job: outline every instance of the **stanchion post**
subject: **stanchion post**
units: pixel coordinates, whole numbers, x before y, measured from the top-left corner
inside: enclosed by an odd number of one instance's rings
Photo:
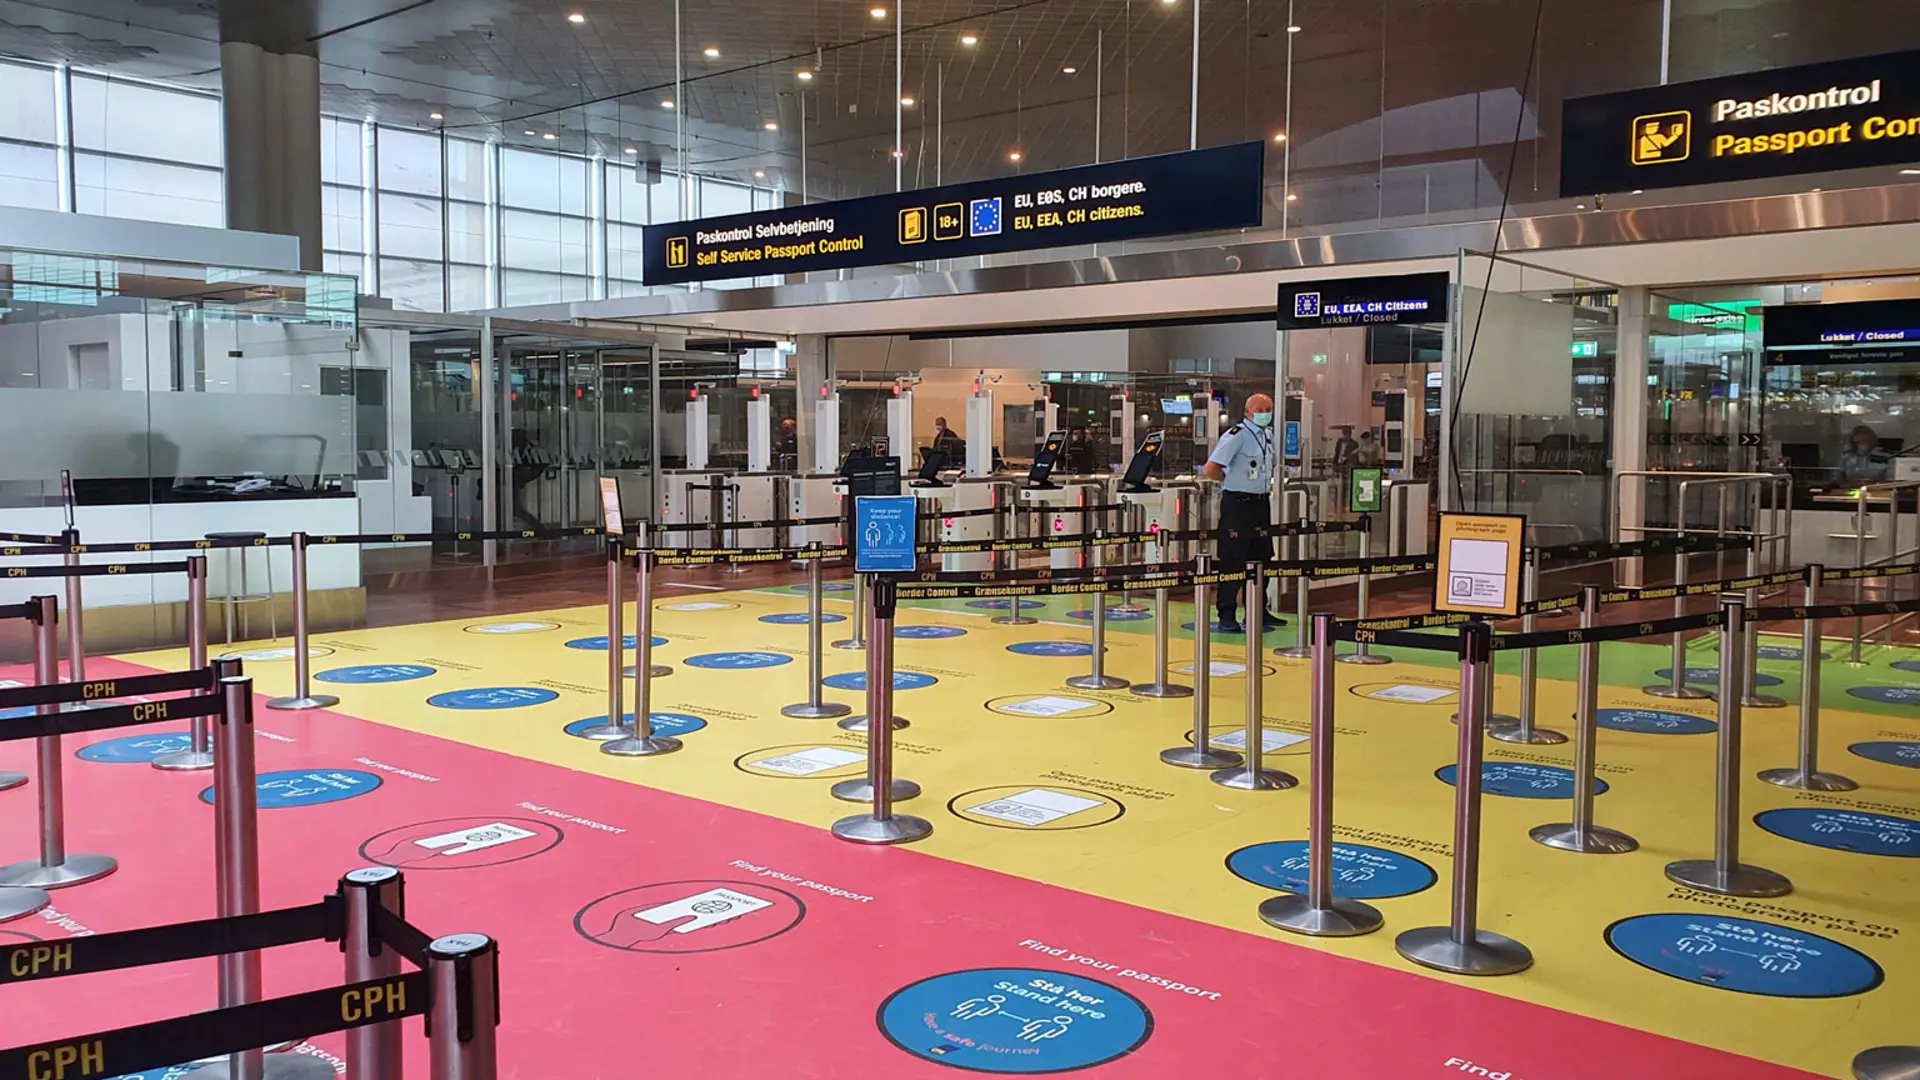
[[[1245,658],[1247,687],[1246,692],[1245,745],[1243,752],[1243,762],[1239,767],[1224,768],[1210,774],[1210,780],[1219,785],[1237,789],[1259,791],[1288,789],[1297,785],[1298,780],[1289,774],[1263,768],[1264,738],[1263,711],[1264,655],[1259,633],[1249,632],[1246,636]],[[1248,575],[1244,600],[1249,614],[1256,617],[1265,609],[1260,607],[1264,594],[1264,562],[1248,562]],[[1196,622],[1205,614],[1197,613]]]
[[[214,798],[217,915],[226,920],[259,912],[259,874],[254,726],[251,678],[242,674],[221,678],[215,690],[224,697],[224,708],[216,718]],[[218,958],[219,1006],[224,1009],[262,1000],[261,958],[258,949],[224,953]],[[259,1078],[264,1070],[262,1050],[255,1048],[228,1055],[228,1071],[232,1078]]]
[[[1089,674],[1067,678],[1064,683],[1071,687],[1083,689],[1120,689],[1129,687],[1128,680],[1106,674],[1104,668],[1106,641],[1107,592],[1103,589],[1092,594],[1091,627],[1091,666]],[[1016,605],[1019,598],[1011,598]]]
[[[1392,663],[1393,657],[1372,653],[1370,643],[1360,641],[1355,644],[1354,651],[1336,656],[1337,662],[1360,665],[1380,665]],[[1369,618],[1370,600],[1370,573],[1363,569],[1358,579],[1356,587],[1357,602],[1356,619],[1364,621]],[[1363,563],[1372,557],[1371,542],[1371,517],[1364,514],[1360,520],[1359,557]]]
[[[295,692],[294,696],[271,699],[265,703],[267,708],[278,710],[307,710],[330,707],[339,703],[339,698],[332,695],[315,695],[310,692],[311,651],[309,645],[308,610],[308,535],[297,531],[290,535],[290,546],[294,634],[293,657]]]
[[[1746,624],[1744,637],[1739,644],[1742,649],[1745,676],[1741,690],[1743,707],[1768,709],[1785,707],[1788,703],[1784,697],[1759,693],[1757,689],[1758,621],[1750,620]],[[1751,578],[1759,576],[1762,568],[1760,547],[1758,539],[1750,539],[1746,562],[1746,575]],[[1744,599],[1748,611],[1759,607],[1760,592],[1757,586],[1745,590]]]
[[[849,842],[880,845],[904,843],[921,839],[933,832],[931,823],[919,817],[893,813],[893,802],[913,798],[920,793],[919,785],[893,776],[893,726],[891,720],[893,689],[893,625],[896,608],[894,581],[884,576],[875,576],[873,583],[873,610],[867,662],[867,743],[868,773],[864,780],[844,781],[834,786],[831,794],[847,801],[871,801],[871,815],[853,815],[836,821],[831,828],[833,835]]]
[[[1310,659],[1313,654],[1311,634],[1311,597],[1310,578],[1303,568],[1296,568],[1294,580],[1295,608],[1295,643],[1292,647],[1276,648],[1273,653],[1279,657],[1293,659]],[[1305,562],[1306,534],[1294,538],[1295,549],[1302,557],[1300,561]]]
[[[433,1080],[497,1080],[496,1027],[499,1020],[498,946],[489,936],[472,932],[443,936],[430,943],[427,952],[427,970],[433,993],[427,1027],[429,1032],[429,1077]]]
[[[1711,694],[1687,684],[1686,635],[1685,631],[1676,631],[1672,636],[1669,683],[1644,687],[1644,692],[1652,696],[1678,700],[1698,700],[1708,698]],[[1688,582],[1689,554],[1685,549],[1685,532],[1681,531],[1675,535],[1682,545],[1674,554],[1674,585],[1681,590],[1673,599],[1673,616],[1677,618],[1686,615],[1685,587]],[[1680,512],[1684,518],[1685,508],[1681,507]]]
[[[823,602],[822,561],[818,541],[808,545],[810,556],[807,569],[808,599],[808,696],[806,701],[782,707],[782,715],[793,718],[814,719],[828,719],[847,715],[851,710],[845,703],[822,701],[822,632]]]
[[[344,981],[348,984],[399,977],[402,969],[399,951],[381,941],[376,928],[376,910],[383,909],[397,917],[404,916],[404,885],[400,871],[384,866],[358,868],[343,875],[338,883],[346,914],[343,948],[345,958]],[[397,1020],[347,1029],[345,1036],[345,1057],[348,1075],[356,1080],[403,1080],[402,1024]]]
[[[846,650],[862,650],[868,648],[867,634],[869,615],[869,585],[866,575],[856,574],[854,580],[853,612],[850,621],[851,629],[849,638],[832,642],[834,648]]]
[[[207,669],[206,603],[207,561],[206,556],[194,555],[186,558],[188,592],[185,625],[189,656],[189,668],[196,671]],[[214,762],[210,741],[210,730],[207,717],[194,717],[190,722],[189,745],[186,749],[156,756],[151,763],[154,768],[169,771],[192,771],[212,769]]]
[[[1808,617],[1802,621],[1801,648],[1801,679],[1798,738],[1798,761],[1796,767],[1763,770],[1757,775],[1760,780],[1779,786],[1814,791],[1849,791],[1858,788],[1857,782],[1843,775],[1822,771],[1818,768],[1822,648],[1819,619]],[[1809,565],[1805,579],[1804,604],[1810,608],[1816,604],[1823,577],[1823,566]]]
[[[45,889],[9,883],[0,886],[0,923],[30,915],[48,906],[50,899]],[[58,681],[57,660],[57,642],[51,642],[52,649],[45,648],[36,617],[35,652],[36,681],[45,684]],[[53,597],[37,597],[32,602],[41,617],[52,617]],[[18,777],[14,783],[0,783],[0,790],[27,782],[23,773],[0,773],[0,779]],[[42,771],[41,811],[43,818],[48,809],[46,798],[48,791]],[[7,881],[15,867],[0,868],[0,881]],[[28,862],[16,865],[35,871],[41,870],[42,864]],[[43,825],[43,859],[45,854],[45,831]]]
[[[637,530],[638,548],[636,555],[636,662],[634,666],[634,701],[632,727],[623,729],[621,736],[601,743],[601,752],[615,756],[642,757],[670,753],[681,748],[682,744],[678,738],[654,734],[651,722],[651,680],[663,674],[661,667],[652,663],[653,612],[652,591],[653,554],[646,527],[643,522]],[[611,722],[620,723],[622,719],[618,712],[608,716]],[[616,649],[619,642],[615,639],[609,646]]]
[[[607,633],[608,647],[607,712],[602,723],[585,728],[580,734],[586,738],[605,742],[628,738],[633,730],[625,723],[624,696],[625,665],[624,660],[624,558],[623,539],[618,536],[609,536],[606,543]]]
[[[1638,841],[1625,833],[1593,825],[1595,760],[1597,747],[1597,714],[1600,673],[1600,642],[1584,640],[1579,646],[1574,745],[1572,822],[1541,825],[1529,831],[1531,838],[1542,845],[1583,853],[1622,853],[1636,850]],[[1585,584],[1580,592],[1582,629],[1594,627],[1598,621],[1599,587]]]
[[[1210,586],[1197,579],[1193,589],[1194,626],[1193,720],[1190,745],[1174,747],[1161,752],[1160,759],[1167,764],[1190,768],[1221,769],[1242,764],[1243,756],[1232,751],[1219,749],[1211,744],[1210,711],[1211,658],[1210,649]],[[1204,578],[1213,572],[1212,557],[1204,552],[1193,558],[1196,579]]]
[[[1521,942],[1477,927],[1484,727],[1491,711],[1491,626],[1477,621],[1462,626],[1460,644],[1461,707],[1455,781],[1456,792],[1450,925],[1405,930],[1394,942],[1399,955],[1424,966],[1461,975],[1491,976],[1518,973],[1532,965],[1532,954]]]
[[[1118,514],[1122,530],[1130,537],[1142,535],[1145,531],[1146,506],[1142,503],[1124,501]],[[1122,565],[1135,565],[1144,561],[1144,544],[1132,539],[1120,547]],[[1141,613],[1146,609],[1134,600],[1133,590],[1123,584],[1121,602],[1114,607],[1113,611],[1131,614]]]
[[[62,735],[43,735],[36,740],[36,762],[40,851],[38,860],[24,860],[0,868],[0,886],[53,889],[76,885],[111,874],[118,866],[113,858],[103,855],[69,853],[66,849],[64,789],[64,752]],[[33,597],[35,683],[45,686],[58,683],[58,629],[57,600],[52,596]],[[61,705],[39,705],[38,715],[54,715],[61,711]]]
[[[1171,616],[1170,589],[1160,588],[1155,591],[1154,632],[1154,679],[1150,682],[1136,683],[1131,686],[1131,692],[1137,695],[1156,698],[1182,698],[1192,696],[1194,692],[1192,687],[1171,682],[1169,678],[1169,624]]]
[[[1335,695],[1333,615],[1321,612],[1313,616],[1313,651],[1309,697],[1310,715],[1310,774],[1308,891],[1303,895],[1285,894],[1267,899],[1257,908],[1261,919],[1271,926],[1311,936],[1348,937],[1372,933],[1384,924],[1379,910],[1356,900],[1334,897],[1332,884]]]
[[[1714,855],[1711,859],[1682,860],[1669,863],[1665,869],[1668,879],[1699,891],[1742,897],[1778,897],[1793,891],[1789,879],[1774,871],[1739,861],[1742,712],[1740,689],[1744,682],[1741,643],[1745,624],[1745,606],[1740,596],[1721,597],[1720,657],[1721,667],[1719,676]]]
[[[1568,741],[1568,736],[1559,731],[1536,726],[1538,663],[1538,649],[1529,648],[1521,651],[1520,696],[1518,715],[1510,721],[1503,718],[1489,720],[1488,736],[1504,742],[1537,745],[1561,744]],[[1524,600],[1530,603],[1539,598],[1539,568],[1532,552],[1527,551],[1523,570]],[[1532,633],[1536,627],[1536,615],[1530,611],[1522,616],[1522,633]]]
[[[83,624],[83,580],[78,574],[66,577],[64,588],[67,613],[66,621],[68,660],[68,682],[77,683],[85,681],[85,650]],[[70,527],[61,533],[62,542],[67,548],[63,556],[63,564],[70,569],[80,565],[79,553],[73,549],[80,545],[80,536],[77,529]]]

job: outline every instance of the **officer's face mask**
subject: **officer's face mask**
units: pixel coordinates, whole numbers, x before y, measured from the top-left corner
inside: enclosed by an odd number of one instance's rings
[[[1273,413],[1270,411],[1262,411],[1253,413],[1252,419],[1256,425],[1263,428],[1270,427],[1273,419]]]

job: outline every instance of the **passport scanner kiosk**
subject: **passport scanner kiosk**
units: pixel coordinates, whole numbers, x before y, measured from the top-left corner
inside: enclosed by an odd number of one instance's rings
[[[844,521],[851,511],[841,502],[844,492],[840,440],[840,397],[830,384],[822,383],[813,404],[813,431],[811,460],[801,462],[801,472],[789,479],[784,516],[795,518],[838,516]],[[790,543],[796,547],[815,542],[828,546],[839,543],[845,534],[842,525],[797,526],[789,530]]]
[[[1102,515],[1066,512],[1067,508],[1105,504],[1106,480],[1096,477],[1069,477],[1057,482],[1051,476],[1066,443],[1066,432],[1055,430],[1049,432],[1038,452],[1025,483],[1017,492],[1017,510],[1037,523],[1026,535],[1045,537],[1089,532],[1103,525]],[[1087,565],[1084,548],[1060,548],[1048,552],[1048,566],[1057,569],[1071,569]]]
[[[1127,507],[1127,531],[1154,533],[1184,531],[1191,528],[1190,518],[1199,500],[1200,486],[1192,479],[1178,478],[1153,486],[1148,481],[1160,459],[1165,437],[1165,430],[1154,430],[1145,435],[1115,487],[1115,501]],[[1151,541],[1139,549],[1141,559],[1150,562],[1170,560],[1179,549]]]

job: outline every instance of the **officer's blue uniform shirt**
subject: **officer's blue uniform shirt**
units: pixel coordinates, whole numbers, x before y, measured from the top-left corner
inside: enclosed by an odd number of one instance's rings
[[[1225,491],[1259,494],[1270,494],[1275,452],[1273,434],[1270,428],[1263,429],[1249,421],[1243,421],[1224,432],[1209,457],[1208,462],[1221,466],[1225,474],[1222,486]]]

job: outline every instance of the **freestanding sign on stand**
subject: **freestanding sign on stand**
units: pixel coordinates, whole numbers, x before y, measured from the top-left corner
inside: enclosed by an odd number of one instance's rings
[[[608,535],[617,536],[623,532],[623,519],[621,499],[617,479],[612,477],[599,477],[599,484],[605,530]]]
[[[1440,513],[1434,610],[1498,617],[1518,616],[1522,591],[1522,563],[1526,518],[1522,515]]]
[[[917,567],[915,545],[917,499],[913,496],[858,496],[855,500],[855,523],[854,546],[856,573],[912,573]]]
[[[1350,510],[1357,513],[1372,513],[1380,511],[1382,506],[1382,484],[1384,470],[1378,467],[1353,467],[1350,477]]]

